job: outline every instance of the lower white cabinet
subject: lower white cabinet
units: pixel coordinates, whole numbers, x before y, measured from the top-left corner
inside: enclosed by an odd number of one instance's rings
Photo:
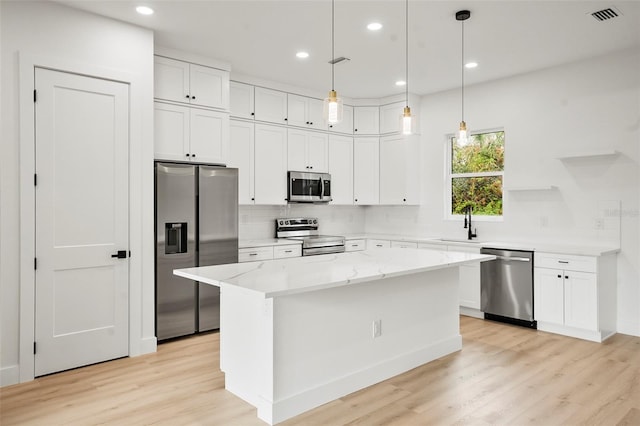
[[[481,264],[464,265],[459,265],[459,283],[460,287],[459,298],[459,304],[461,307],[474,309],[479,312],[481,299],[481,285],[480,281],[481,275]],[[454,245],[452,246],[447,246],[447,251],[454,251],[480,254],[480,248],[458,245]]]
[[[345,243],[345,250],[346,252],[357,251],[361,251],[366,249],[366,241],[363,239],[356,239],[352,240],[346,240]]]
[[[399,241],[391,241],[389,245],[393,248],[417,248],[418,246],[419,245],[415,242]]]
[[[156,102],[154,106],[154,155],[155,159],[202,162],[220,164],[227,164],[229,153],[229,117],[228,113],[165,103]]]
[[[273,246],[265,246],[263,247],[256,247],[240,248],[238,254],[238,262],[240,263],[254,261],[272,260],[274,256],[274,250]]]
[[[302,256],[302,244],[292,244],[290,245],[279,245],[273,247],[273,255],[274,259],[289,258],[294,257],[298,257]]]
[[[535,253],[536,266],[534,270],[534,317],[538,324],[538,329],[599,342],[614,334],[616,329],[616,264],[615,255],[601,256],[571,256],[549,253]]]
[[[367,249],[378,248],[390,248],[392,243],[388,240],[372,239],[367,239]]]
[[[379,139],[367,137],[368,138],[354,138],[354,204],[359,205],[375,205],[379,204]]]
[[[287,203],[287,129],[284,127],[261,124],[255,124],[254,149],[254,172],[255,204],[279,205],[283,205]]]

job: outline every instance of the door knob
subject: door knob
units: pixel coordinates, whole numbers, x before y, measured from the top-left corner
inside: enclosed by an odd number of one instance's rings
[[[124,259],[127,258],[127,251],[125,250],[120,250],[116,253],[111,255],[112,258]]]

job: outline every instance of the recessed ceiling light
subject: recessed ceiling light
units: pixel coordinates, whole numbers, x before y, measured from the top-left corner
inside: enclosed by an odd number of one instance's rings
[[[406,81],[400,80],[398,81],[396,81],[395,85],[398,86],[404,86],[406,85]]]
[[[381,29],[382,28],[382,24],[375,22],[373,22],[367,25],[367,29],[371,30],[372,31],[377,31]]]
[[[146,15],[152,15],[154,12],[154,10],[149,7],[145,6],[138,6],[137,8],[136,6],[136,10],[139,14]]]
[[[475,68],[479,65],[478,64],[477,62],[469,62],[465,64],[465,67],[468,68]]]
[[[304,51],[300,51],[296,53],[296,57],[303,59],[309,57],[309,53],[308,53]]]

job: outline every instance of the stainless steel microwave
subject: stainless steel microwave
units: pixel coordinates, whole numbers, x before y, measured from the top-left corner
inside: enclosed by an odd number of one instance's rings
[[[331,201],[331,176],[327,173],[317,173],[290,171],[288,173],[288,202],[295,202],[324,203]]]

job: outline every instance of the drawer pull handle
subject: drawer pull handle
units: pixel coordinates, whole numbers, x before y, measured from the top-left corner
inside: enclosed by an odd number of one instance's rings
[[[257,253],[249,253],[250,256],[257,256]]]
[[[558,263],[567,264],[569,264],[569,261],[560,261],[559,259]]]
[[[292,250],[286,250],[283,252],[288,253],[292,253]]]
[[[358,247],[358,244],[353,244],[350,246],[354,247]]]

